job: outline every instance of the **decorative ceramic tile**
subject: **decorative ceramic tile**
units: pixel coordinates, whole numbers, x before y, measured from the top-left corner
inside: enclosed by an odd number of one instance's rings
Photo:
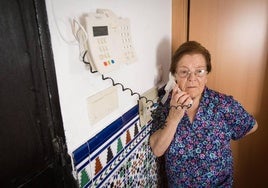
[[[118,119],[114,123],[110,125],[100,133],[102,138],[101,143],[97,148],[96,146],[101,140],[94,140],[100,137],[94,137],[84,144],[73,153],[74,164],[76,171],[80,187],[133,187],[157,187],[157,174],[158,170],[157,166],[156,159],[152,153],[148,144],[149,135],[151,124],[142,127],[140,126],[137,108],[137,106],[122,116],[122,119]]]

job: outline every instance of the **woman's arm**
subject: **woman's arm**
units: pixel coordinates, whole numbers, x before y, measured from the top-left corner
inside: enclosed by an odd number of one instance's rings
[[[158,157],[159,157],[163,155],[173,139],[177,128],[178,122],[171,119],[172,118],[167,118],[166,125],[165,123],[164,127],[159,129],[150,136],[149,143],[151,147],[154,154],[155,155]]]
[[[182,118],[184,114],[186,109],[178,108],[170,108],[166,121],[165,125],[163,127],[159,129],[150,136],[149,143],[154,154],[158,157],[163,155],[169,146],[173,139],[178,125]],[[191,100],[190,96],[185,92],[180,91],[177,86],[176,88],[173,88],[172,97],[171,96],[170,106],[176,106],[179,104],[188,104]]]

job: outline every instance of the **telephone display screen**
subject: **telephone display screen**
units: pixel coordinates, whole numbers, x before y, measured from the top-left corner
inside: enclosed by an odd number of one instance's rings
[[[108,27],[106,26],[94,26],[93,29],[93,33],[94,37],[99,36],[103,36],[108,35]]]

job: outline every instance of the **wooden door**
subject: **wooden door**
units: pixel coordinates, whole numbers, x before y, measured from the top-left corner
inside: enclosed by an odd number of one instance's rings
[[[268,187],[267,159],[268,128],[267,113],[268,109],[267,100],[267,85],[268,33],[268,0],[190,0],[189,29],[189,40],[194,40],[198,41],[208,48],[212,55],[212,71],[209,77],[208,86],[221,92],[232,95],[243,104],[246,109],[256,117],[260,128],[254,134],[244,138],[241,141],[232,143],[235,162],[235,187]]]

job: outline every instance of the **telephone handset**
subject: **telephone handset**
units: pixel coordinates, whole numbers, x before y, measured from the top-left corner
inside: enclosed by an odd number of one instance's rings
[[[93,67],[101,73],[111,72],[119,67],[121,63],[132,63],[136,60],[136,56],[134,48],[132,42],[130,31],[130,23],[128,19],[123,19],[116,16],[111,10],[105,9],[97,9],[95,13],[89,13],[85,18],[85,29],[87,33],[87,42],[85,46],[87,53],[87,57],[90,62],[94,64]]]
[[[163,104],[165,103],[167,99],[169,94],[176,84],[177,84],[175,78],[170,71],[169,76],[169,80],[166,85],[164,89],[165,89],[165,94],[161,101],[162,105]]]
[[[169,94],[176,85],[177,84],[175,78],[170,71],[169,76],[169,80],[166,85],[165,88],[164,87],[166,93],[165,94],[161,101],[162,105],[163,104],[165,103],[167,99]],[[189,104],[185,105],[180,105],[176,106],[176,108],[180,106],[180,107],[185,108],[183,107],[190,108],[192,106],[193,102],[193,100],[191,100],[191,101]],[[179,91],[182,91],[180,90],[182,89],[178,88]]]

